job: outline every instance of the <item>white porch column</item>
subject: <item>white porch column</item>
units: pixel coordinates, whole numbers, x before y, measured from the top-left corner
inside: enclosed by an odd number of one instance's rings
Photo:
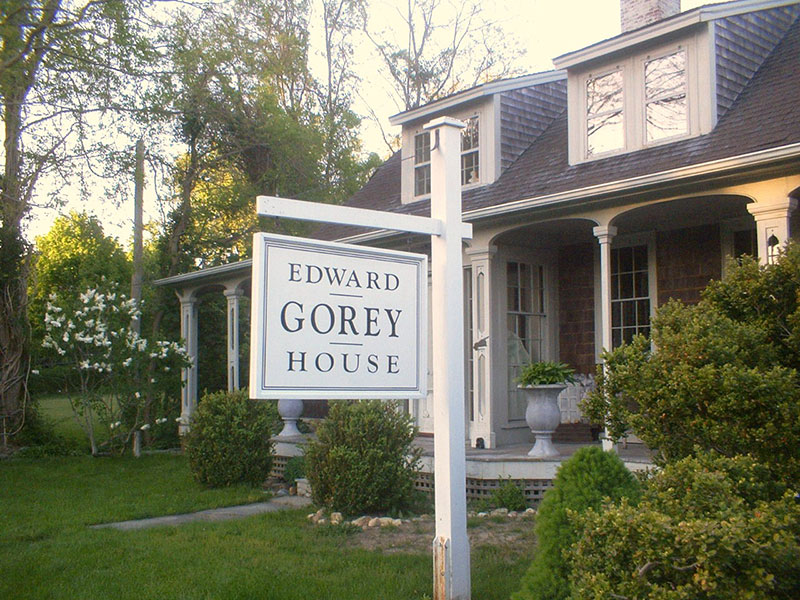
[[[198,328],[197,313],[197,304],[194,298],[188,299],[181,297],[181,336],[185,341],[187,353],[192,365],[182,370],[182,379],[183,383],[182,392],[181,419],[179,432],[182,436],[189,431],[190,421],[197,404],[197,332]]]
[[[240,345],[239,326],[239,314],[240,302],[243,292],[237,288],[233,290],[226,290],[224,293],[227,300],[227,375],[228,392],[240,389],[240,366],[239,349]]]
[[[470,556],[466,525],[466,499],[465,488],[466,474],[464,428],[464,342],[461,189],[460,177],[461,131],[464,126],[463,122],[444,117],[424,125],[431,135],[431,217],[444,223],[442,235],[431,237],[432,261],[432,296],[431,311],[433,330],[442,338],[433,340],[434,428],[436,533],[433,543],[434,565],[434,587],[433,600],[470,600]]]
[[[612,348],[611,296],[611,243],[617,232],[617,228],[612,226],[597,226],[592,229],[600,244],[600,269],[601,291],[600,295],[601,307],[601,345],[604,351]],[[602,444],[605,451],[613,450],[613,445],[609,439],[606,431]]]
[[[474,417],[470,430],[470,443],[475,448],[477,439],[482,439],[485,448],[496,448],[496,437],[493,427],[493,409],[491,402],[492,379],[490,366],[492,362],[492,291],[491,280],[493,268],[493,260],[498,250],[494,245],[484,248],[467,250],[472,266],[472,325],[473,339],[468,341],[468,347],[473,353],[473,401],[472,409]]]
[[[779,251],[784,247],[790,236],[790,216],[797,206],[797,200],[793,198],[785,198],[775,201],[759,202],[748,204],[747,209],[753,216],[756,222],[759,264],[771,264],[777,256]]]

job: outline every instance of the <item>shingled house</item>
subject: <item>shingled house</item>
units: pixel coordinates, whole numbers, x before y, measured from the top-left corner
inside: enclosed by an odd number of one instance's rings
[[[444,115],[467,122],[462,138],[461,174],[464,219],[473,224],[474,236],[464,250],[467,384],[465,436],[473,447],[497,448],[531,440],[524,418],[525,405],[512,383],[520,363],[549,358],[569,363],[585,378],[562,395],[562,439],[590,440],[590,425],[583,423],[576,403],[590,382],[602,351],[648,331],[653,310],[672,297],[693,303],[709,280],[723,277],[727,258],[747,253],[772,261],[797,224],[793,214],[800,191],[800,1],[744,0],[706,6],[680,13],[679,0],[622,0],[622,34],[553,59],[557,70],[488,83],[393,116],[389,122],[402,126],[402,146],[347,203],[352,206],[428,216],[429,212],[431,140],[422,125]],[[184,333],[194,353],[197,348],[194,299],[211,284],[227,290],[232,309],[250,277],[248,261],[164,280],[177,288],[183,300]],[[385,231],[367,232],[326,225],[315,233],[325,239],[425,251],[424,241]],[[408,403],[422,432],[433,431],[430,398]],[[238,386],[238,353],[228,361],[232,387]],[[196,392],[189,384],[184,392],[184,414],[191,410]]]

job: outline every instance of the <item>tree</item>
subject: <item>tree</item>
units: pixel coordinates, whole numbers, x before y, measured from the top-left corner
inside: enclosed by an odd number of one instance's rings
[[[639,484],[618,456],[612,453],[607,453],[596,447],[585,447],[580,449],[559,468],[552,488],[545,493],[537,514],[536,526],[537,546],[535,558],[522,580],[520,590],[513,596],[514,600],[565,600],[569,595],[570,566],[564,554],[578,539],[581,532],[575,523],[575,516],[593,508],[597,509],[606,501],[618,502],[623,498],[638,499],[641,492]]]
[[[33,274],[29,287],[30,305],[29,313],[33,334],[34,345],[40,344],[43,338],[45,306],[51,294],[57,293],[63,297],[73,294],[69,304],[77,303],[79,293],[96,284],[103,278],[122,287],[131,277],[131,263],[116,239],[105,235],[101,224],[96,217],[81,213],[72,212],[68,215],[57,218],[49,232],[36,240],[36,252]]]
[[[706,449],[727,456],[750,454],[771,468],[775,477],[783,481],[796,481],[800,474],[800,459],[796,450],[800,439],[800,382],[797,369],[800,364],[800,245],[790,245],[777,264],[761,267],[753,260],[746,260],[740,265],[731,264],[731,273],[725,280],[710,284],[698,305],[688,306],[673,301],[660,308],[652,323],[652,341],[640,336],[605,356],[606,365],[598,380],[597,390],[588,396],[584,406],[587,416],[606,425],[615,440],[631,430],[657,452],[660,463],[672,462]]]
[[[30,352],[27,316],[27,283],[30,266],[30,249],[23,233],[23,223],[42,180],[52,174],[63,180],[69,180],[76,160],[96,159],[104,147],[104,141],[90,142],[88,133],[95,127],[113,125],[107,121],[123,111],[134,111],[136,94],[128,84],[130,76],[137,74],[151,55],[139,29],[139,21],[131,17],[142,9],[138,0],[6,0],[0,4],[0,107],[3,124],[3,170],[0,182],[0,412],[14,429],[22,423]]]
[[[382,59],[382,66],[389,79],[401,110],[408,110],[479,83],[508,76],[514,72],[513,63],[520,55],[520,50],[512,49],[506,41],[506,37],[496,25],[486,18],[478,0],[459,0],[446,4],[439,0],[407,0],[404,9],[397,8],[398,21],[391,30],[396,36],[388,31],[377,32],[364,29]]]

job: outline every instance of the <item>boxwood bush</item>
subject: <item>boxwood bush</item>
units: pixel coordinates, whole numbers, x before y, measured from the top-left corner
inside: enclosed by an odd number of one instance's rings
[[[800,597],[800,508],[792,492],[771,476],[769,469],[745,455],[731,458],[700,454],[667,466],[648,481],[641,501],[636,505],[623,500],[619,505],[589,510],[577,519],[582,535],[567,553],[571,566],[571,598],[575,600],[594,598],[657,598],[665,600],[717,599],[722,600],[763,599],[788,600]]]
[[[273,453],[270,437],[279,419],[276,402],[259,402],[250,400],[246,391],[207,393],[202,397],[191,424],[191,430],[184,441],[192,472],[197,481],[211,487],[218,487],[239,483],[259,484],[265,480],[271,470]]]
[[[395,403],[380,401],[364,401],[356,402],[340,401],[331,403],[329,415],[317,428],[317,439],[309,444],[305,452],[307,477],[312,487],[312,498],[316,504],[349,515],[372,513],[399,512],[409,507],[413,500],[414,484],[419,465],[420,450],[411,446],[416,430],[410,417],[399,410]]]
[[[640,484],[616,454],[605,452],[596,447],[583,447],[560,466],[554,482],[554,487],[546,492],[538,510],[535,529],[537,540],[537,550],[532,564],[522,580],[522,589],[513,596],[514,600],[562,600],[569,597],[569,578],[570,570],[564,553],[578,538],[575,521],[575,513],[580,513],[592,507],[599,508],[606,497],[615,502],[624,497],[636,499],[640,496]]]

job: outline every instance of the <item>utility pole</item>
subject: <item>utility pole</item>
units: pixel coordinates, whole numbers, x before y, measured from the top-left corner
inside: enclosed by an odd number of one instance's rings
[[[144,147],[143,140],[139,139],[136,143],[135,150],[135,164],[134,183],[135,187],[134,200],[134,226],[133,249],[133,271],[131,283],[131,297],[139,307],[141,303],[143,274],[143,198],[144,176]],[[137,334],[141,334],[141,321],[139,317],[135,317],[132,322],[132,328]]]

